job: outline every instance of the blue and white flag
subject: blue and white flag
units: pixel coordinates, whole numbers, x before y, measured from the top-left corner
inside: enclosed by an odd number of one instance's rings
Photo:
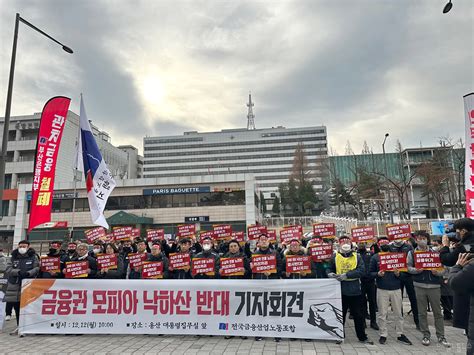
[[[80,119],[80,132],[78,142],[77,167],[78,171],[83,169],[86,182],[87,193],[92,220],[94,224],[99,225],[105,228],[109,227],[104,216],[103,212],[105,208],[107,200],[112,191],[115,187],[116,183],[101,154],[94,137],[87,117],[82,96],[81,94]]]

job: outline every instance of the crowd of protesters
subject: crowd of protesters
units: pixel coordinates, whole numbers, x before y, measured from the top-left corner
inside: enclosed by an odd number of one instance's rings
[[[19,316],[21,280],[27,278],[64,278],[67,262],[88,261],[87,277],[98,279],[143,279],[142,266],[132,266],[129,261],[130,254],[144,254],[144,260],[163,262],[162,279],[218,278],[247,279],[298,279],[333,278],[341,283],[343,318],[345,324],[347,311],[354,322],[356,334],[360,342],[374,344],[368,338],[365,330],[368,326],[379,332],[379,344],[385,344],[389,333],[387,320],[389,312],[394,313],[393,332],[397,337],[397,341],[407,345],[413,345],[404,332],[403,294],[406,293],[410,302],[414,324],[422,334],[422,344],[428,346],[431,342],[431,335],[428,325],[428,308],[433,313],[437,343],[450,348],[444,332],[444,321],[453,319],[453,326],[466,330],[469,354],[474,337],[474,264],[470,260],[471,242],[474,250],[474,220],[464,218],[454,223],[455,236],[445,236],[440,240],[433,240],[426,231],[415,232],[409,240],[397,239],[389,241],[385,236],[372,243],[353,243],[350,236],[341,236],[337,240],[314,237],[302,240],[294,239],[286,245],[272,243],[266,234],[261,234],[254,245],[248,242],[243,244],[235,240],[216,243],[213,239],[205,237],[198,242],[194,237],[150,242],[140,239],[133,240],[127,239],[114,243],[95,242],[93,246],[79,242],[62,243],[58,241],[51,242],[47,257],[60,257],[60,269],[53,273],[40,271],[39,257],[26,240],[21,241],[12,253],[4,270],[7,282],[4,286],[6,307],[6,320],[10,320],[14,309],[18,323]],[[322,243],[332,243],[334,252],[331,258],[317,262],[312,259],[310,271],[302,273],[287,273],[286,260],[290,255],[309,255],[309,248]],[[214,258],[214,273],[192,274],[191,265],[175,270],[167,260],[172,253],[186,253],[191,258]],[[407,255],[407,271],[396,270],[389,272],[380,270],[380,252],[401,252]],[[439,253],[441,261],[445,267],[441,270],[421,270],[414,266],[414,251],[430,251]],[[276,258],[276,272],[252,273],[251,256],[273,254]],[[244,259],[242,273],[237,276],[221,276],[220,258],[238,257]],[[99,268],[96,259],[98,254],[117,254],[117,263],[113,269]]]

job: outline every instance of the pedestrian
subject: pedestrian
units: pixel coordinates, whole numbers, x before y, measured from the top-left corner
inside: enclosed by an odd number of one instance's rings
[[[382,236],[378,241],[378,246],[380,253],[375,253],[370,262],[370,273],[375,279],[377,290],[378,322],[379,330],[379,343],[383,345],[386,343],[388,335],[387,322],[388,312],[390,304],[395,317],[395,329],[397,336],[397,340],[401,343],[407,345],[412,345],[412,343],[404,334],[404,319],[402,313],[402,298],[400,274],[399,270],[389,271],[380,270],[380,254],[390,252],[390,247],[388,243],[388,238]]]
[[[170,273],[170,277],[174,279],[192,279],[190,264],[187,265],[179,268],[180,269],[174,269],[170,264],[168,268]],[[189,256],[189,260],[191,260],[194,254],[191,249],[192,244],[191,239],[187,238],[181,238],[178,243],[178,248],[177,252],[180,253],[186,254]]]
[[[162,264],[162,278],[166,279],[169,278],[169,274],[168,270],[169,264],[168,259],[164,254],[162,251],[162,246],[161,242],[157,241],[153,242],[153,243],[151,247],[151,252],[148,254],[147,261],[152,262],[161,262]]]
[[[430,345],[430,333],[428,324],[427,313],[428,304],[432,308],[437,338],[439,343],[448,348],[451,346],[447,341],[445,337],[443,314],[442,315],[440,300],[441,296],[440,285],[445,270],[424,270],[415,268],[415,252],[427,252],[433,250],[429,247],[430,241],[430,235],[426,232],[418,232],[416,239],[417,246],[415,251],[409,251],[407,259],[408,270],[413,276],[413,281],[417,299],[420,325],[420,329],[423,334],[422,344],[426,346]]]
[[[357,337],[361,343],[373,345],[373,342],[369,340],[364,328],[364,316],[362,312],[362,294],[361,290],[360,279],[365,273],[363,260],[360,256],[352,250],[352,245],[350,237],[342,235],[339,239],[339,250],[331,260],[328,270],[328,277],[333,278],[341,283],[341,288],[343,315],[343,323],[345,324],[346,313],[349,309],[353,317]]]
[[[6,271],[7,283],[4,301],[6,304],[6,316],[11,318],[12,310],[15,310],[17,325],[19,324],[20,310],[20,297],[22,280],[29,278],[33,278],[37,276],[39,272],[39,259],[34,249],[30,247],[30,242],[26,240],[23,240],[18,243],[18,248],[12,251],[11,257],[7,265]],[[13,335],[18,334],[18,327],[10,334]]]
[[[99,270],[98,269],[97,278],[106,279],[125,279],[124,257],[124,253],[119,253],[117,247],[112,243],[106,243],[105,248],[105,255],[111,255],[115,254],[117,257],[117,268],[103,268]]]
[[[361,284],[362,298],[363,306],[363,312],[365,319],[370,319],[370,327],[375,330],[379,330],[379,328],[376,319],[376,311],[377,307],[376,300],[376,290],[375,279],[370,272],[370,262],[373,254],[370,250],[370,248],[366,243],[362,242],[357,244],[358,249],[357,250],[363,261],[365,270],[364,275],[360,278]],[[368,303],[369,307],[366,307]]]
[[[210,237],[206,237],[201,240],[202,248],[202,252],[198,253],[193,256],[193,260],[200,258],[210,258],[214,259],[214,269],[213,274],[203,274],[201,273],[197,274],[193,274],[194,279],[212,279],[219,278],[219,271],[220,267],[219,262],[219,256],[214,250],[213,245],[213,241]]]

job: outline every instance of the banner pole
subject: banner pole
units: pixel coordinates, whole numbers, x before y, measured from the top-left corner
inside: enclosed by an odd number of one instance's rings
[[[76,197],[77,189],[77,183],[78,161],[77,157],[76,157],[73,169],[73,202],[72,209],[71,226],[69,238],[70,243],[71,242],[73,241],[73,237],[75,218]],[[80,130],[80,126],[79,124],[78,130],[78,134],[76,138],[76,143],[75,143],[77,154],[82,154],[82,152],[79,152],[78,149]]]

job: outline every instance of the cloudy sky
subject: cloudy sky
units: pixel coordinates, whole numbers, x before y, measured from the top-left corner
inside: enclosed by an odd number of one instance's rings
[[[0,94],[0,113],[4,114],[15,12],[75,50],[73,55],[63,52],[60,47],[24,25],[20,26],[12,110],[12,115],[39,113],[48,97],[63,94],[72,98],[72,110],[79,113],[79,94],[83,92],[89,119],[110,133],[114,144],[134,144],[141,152],[143,137],[178,134],[191,130],[209,131],[246,126],[248,92],[252,90],[256,127],[327,125],[330,146],[342,155],[349,139],[354,151],[360,152],[365,139],[375,152],[380,151],[384,133],[390,132],[388,151],[394,151],[397,138],[405,147],[437,145],[440,137],[449,136],[455,140],[463,135],[464,122],[462,95],[474,91],[474,1],[456,0],[450,14],[441,14],[447,0],[357,0],[239,1],[207,0],[138,1],[60,0],[23,1],[0,0]]]

